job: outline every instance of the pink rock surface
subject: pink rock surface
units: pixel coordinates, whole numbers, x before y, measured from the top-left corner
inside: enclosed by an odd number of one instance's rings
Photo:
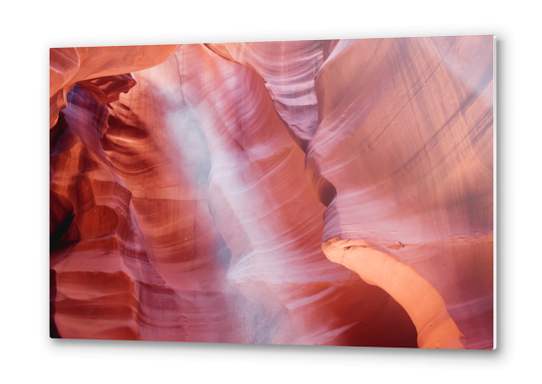
[[[51,48],[50,53],[50,127],[56,123],[59,112],[66,107],[66,95],[77,82],[106,77],[119,75],[144,69],[157,65],[167,59],[179,45],[162,45],[158,46],[98,47],[62,48]]]
[[[51,333],[58,337],[319,345],[343,345],[491,349],[493,345],[492,42],[492,37],[314,41],[101,48],[95,52],[81,47],[51,52]],[[66,108],[54,122],[67,92]]]

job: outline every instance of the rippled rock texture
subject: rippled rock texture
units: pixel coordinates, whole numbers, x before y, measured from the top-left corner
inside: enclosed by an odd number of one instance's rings
[[[450,37],[79,48],[51,49],[50,189],[51,337],[277,344],[493,349],[493,36],[487,36]]]

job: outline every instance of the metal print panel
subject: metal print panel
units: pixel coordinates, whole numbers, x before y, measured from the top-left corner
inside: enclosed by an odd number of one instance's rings
[[[147,340],[237,343],[463,349],[494,349],[494,107],[494,40],[492,36],[437,37],[75,48],[55,48],[50,51],[50,321],[52,338]]]

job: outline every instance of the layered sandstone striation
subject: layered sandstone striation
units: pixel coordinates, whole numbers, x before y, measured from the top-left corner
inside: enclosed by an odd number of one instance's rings
[[[51,333],[57,337],[286,344],[492,349],[493,345],[493,85],[492,36],[476,37],[276,42],[133,47],[51,49]]]

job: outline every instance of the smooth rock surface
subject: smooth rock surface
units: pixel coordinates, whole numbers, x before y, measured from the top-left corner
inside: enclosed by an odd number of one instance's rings
[[[54,337],[286,344],[489,349],[493,348],[493,41],[491,36],[465,37],[205,44],[174,46],[71,48],[51,50],[51,332]]]

